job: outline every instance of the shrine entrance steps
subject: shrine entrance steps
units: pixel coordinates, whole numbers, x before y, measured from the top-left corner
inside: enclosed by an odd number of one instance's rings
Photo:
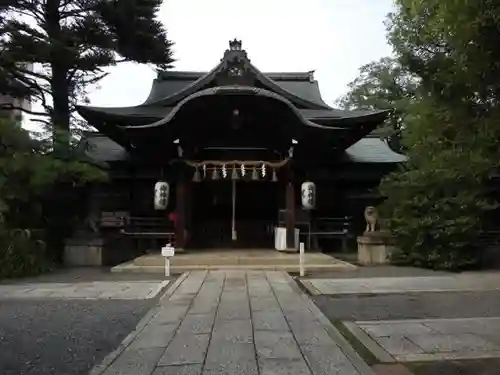
[[[171,258],[171,273],[178,273],[197,270],[254,270],[299,272],[299,253],[282,253],[272,249],[208,249],[187,251],[178,254]],[[152,273],[164,273],[164,258],[158,253],[140,256],[132,261],[115,266],[110,270],[113,272]],[[356,266],[319,252],[312,252],[304,254],[305,271],[318,271],[351,270],[356,268]]]

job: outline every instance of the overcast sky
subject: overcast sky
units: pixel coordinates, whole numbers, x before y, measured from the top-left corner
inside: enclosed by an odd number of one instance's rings
[[[165,0],[158,16],[168,29],[169,37],[174,43],[175,70],[188,70],[207,71],[217,65],[228,46],[228,40],[236,38],[241,39],[252,63],[262,71],[316,71],[315,76],[319,83],[325,101],[330,104],[345,92],[347,84],[356,77],[359,67],[374,60],[391,54],[391,50],[386,41],[385,18],[392,8],[393,0]],[[127,64],[110,69],[111,74],[100,82],[100,88],[92,91],[90,95],[91,104],[98,106],[128,106],[140,104],[146,99],[155,74],[149,67]]]

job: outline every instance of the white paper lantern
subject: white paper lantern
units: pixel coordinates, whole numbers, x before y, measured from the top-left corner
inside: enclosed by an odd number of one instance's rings
[[[314,183],[309,181],[307,181],[302,183],[301,188],[301,199],[302,205],[304,209],[309,210],[314,209],[316,205],[316,187]]]
[[[170,190],[170,186],[168,182],[163,181],[159,181],[155,184],[154,189],[154,206],[155,210],[164,210],[167,208],[169,199]]]

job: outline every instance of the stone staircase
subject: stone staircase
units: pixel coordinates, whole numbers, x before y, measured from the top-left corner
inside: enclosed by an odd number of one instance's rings
[[[295,272],[299,272],[299,253],[282,253],[272,249],[250,249],[246,250],[234,249],[226,250],[196,250],[180,253],[171,258],[171,273],[180,273],[195,270],[261,270]],[[132,261],[115,266],[110,270],[114,272],[159,273],[164,273],[164,258],[159,254],[149,254],[138,257]],[[313,252],[304,254],[306,271],[353,270],[356,266],[319,252]]]

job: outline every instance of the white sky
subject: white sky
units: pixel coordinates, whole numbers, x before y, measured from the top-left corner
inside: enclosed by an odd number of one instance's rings
[[[165,0],[158,16],[167,28],[171,40],[175,42],[174,51],[176,60],[174,70],[188,70],[207,71],[215,67],[222,57],[230,39],[241,39],[251,61],[260,71],[303,71],[316,70],[315,76],[319,83],[325,101],[330,104],[346,92],[346,85],[356,77],[359,69],[362,65],[391,54],[391,50],[386,41],[385,18],[392,8],[393,0]],[[125,64],[110,69],[111,74],[100,82],[100,88],[90,92],[91,104],[97,106],[125,106],[138,105],[146,99],[155,74],[149,67],[130,64]]]

